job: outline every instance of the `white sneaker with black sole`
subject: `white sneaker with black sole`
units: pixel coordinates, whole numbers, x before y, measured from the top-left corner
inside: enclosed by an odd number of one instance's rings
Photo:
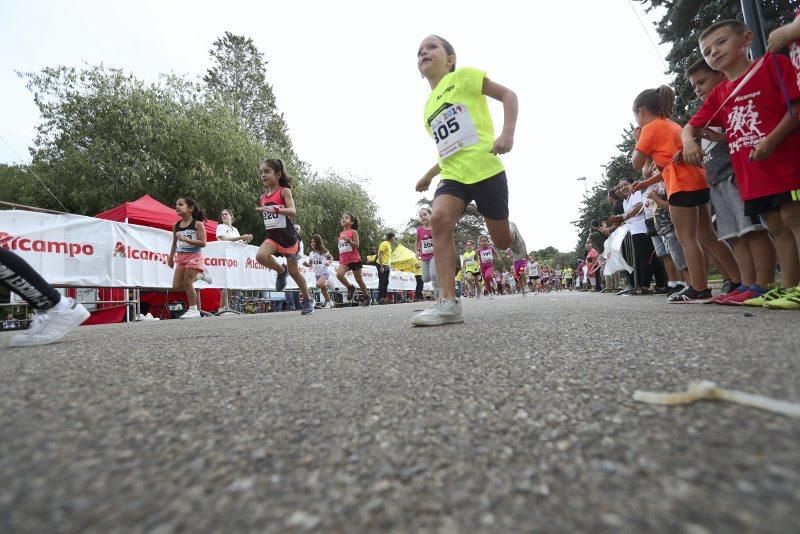
[[[188,309],[184,314],[180,316],[180,319],[192,319],[201,318],[202,316],[199,310],[195,309]]]
[[[710,300],[713,296],[710,288],[700,291],[695,290],[693,287],[689,286],[681,292],[674,293],[668,297],[668,303],[675,304],[701,304]]]
[[[70,306],[64,310],[49,310],[45,312],[35,314],[32,320],[30,328],[23,333],[13,337],[10,342],[10,347],[19,347],[43,345],[55,342],[63,337],[71,330],[89,318],[90,314],[82,304],[68,297]]]
[[[455,299],[439,299],[433,306],[422,311],[413,316],[411,321],[414,326],[435,326],[454,323],[459,323],[463,322],[462,308],[459,300]]]

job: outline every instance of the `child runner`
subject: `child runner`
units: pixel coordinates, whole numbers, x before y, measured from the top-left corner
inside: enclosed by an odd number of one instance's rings
[[[419,210],[420,221],[422,224],[416,230],[416,246],[418,257],[421,261],[422,279],[423,283],[432,282],[435,292],[438,292],[438,287],[435,262],[433,251],[433,239],[430,221],[431,211],[428,207],[424,207]]]
[[[173,280],[173,291],[183,289],[186,293],[189,309],[179,318],[184,319],[200,318],[201,314],[197,307],[197,294],[193,286],[195,280],[202,280],[210,284],[212,280],[209,274],[204,274],[202,248],[206,246],[206,232],[203,222],[206,217],[193,198],[181,197],[176,202],[175,210],[181,219],[175,223],[173,230],[173,239],[168,260],[168,266],[175,269]]]
[[[494,276],[494,256],[496,253],[495,248],[490,244],[488,236],[482,234],[479,238],[479,245],[477,251],[479,261],[481,277],[483,278],[485,290],[485,294],[491,294],[493,290],[492,283]]]
[[[528,278],[531,287],[533,292],[538,292],[539,288],[540,272],[539,263],[532,254],[530,254],[527,261],[526,266]]]
[[[773,236],[781,270],[781,286],[755,299],[768,308],[800,310],[800,214],[800,128],[800,89],[790,60],[784,56],[768,53],[756,64],[749,59],[748,52],[753,36],[745,24],[737,20],[723,20],[702,31],[699,40],[700,50],[710,67],[725,74],[727,79],[715,87],[683,130],[684,156],[688,163],[700,165],[704,154],[694,139],[700,131],[709,125],[724,127],[737,182],[747,217],[760,215]]]
[[[479,287],[480,281],[480,270],[476,255],[474,248],[474,243],[469,239],[465,244],[465,251],[461,258],[462,266],[462,270],[465,274],[465,279],[468,293],[476,298],[480,298],[480,291]]]
[[[512,148],[518,108],[516,95],[509,89],[488,79],[485,72],[471,68],[456,68],[456,55],[451,43],[433,34],[423,40],[418,50],[418,68],[432,89],[424,110],[424,124],[436,143],[439,160],[416,184],[417,191],[426,191],[435,175],[442,174],[442,179],[434,195],[432,221],[434,244],[441,298],[434,306],[414,316],[412,323],[418,326],[430,326],[463,321],[460,301],[455,297],[454,260],[456,255],[453,234],[454,227],[471,201],[475,200],[478,212],[482,213],[495,244],[502,249],[511,248],[516,259],[526,257],[526,247],[516,225],[508,220],[508,188],[503,166],[497,155],[509,152]],[[496,140],[485,96],[504,102],[504,126],[501,134]]]
[[[737,288],[741,281],[735,259],[730,249],[725,243],[718,241],[712,223],[709,205],[710,194],[703,169],[672,160],[676,153],[683,149],[680,139],[681,127],[670,119],[674,111],[675,93],[669,86],[642,91],[633,102],[632,110],[639,126],[635,131],[637,142],[632,158],[632,166],[640,172],[650,157],[661,172],[660,176],[630,186],[631,193],[644,189],[663,178],[666,185],[671,216],[686,257],[691,278],[689,287],[682,292],[669,295],[669,303],[702,303],[711,299],[712,295],[707,283],[706,251],[713,257],[715,264]]]
[[[337,277],[342,284],[347,288],[347,295],[348,301],[352,301],[354,297],[356,289],[346,278],[345,275],[348,271],[352,271],[355,279],[361,290],[360,300],[363,306],[368,306],[370,303],[370,297],[362,276],[362,270],[363,266],[359,251],[360,242],[358,232],[358,221],[357,217],[348,212],[342,214],[341,225],[343,229],[338,238],[339,260],[339,265],[337,269]]]
[[[294,225],[293,220],[297,213],[291,190],[291,177],[286,173],[282,159],[266,159],[260,165],[260,177],[265,190],[260,199],[261,206],[256,210],[263,213],[264,225],[266,229],[266,237],[256,254],[256,260],[261,264],[277,272],[276,290],[281,291],[285,288],[287,275],[291,276],[298,286],[302,298],[301,307],[301,315],[308,315],[314,312],[314,303],[310,296],[305,279],[299,271],[298,260],[300,256],[300,238]],[[286,257],[286,267],[276,261],[274,255],[282,255]]]
[[[333,257],[325,246],[321,236],[318,234],[313,234],[310,241],[311,251],[307,260],[304,265],[308,267],[312,267],[316,280],[316,286],[321,292],[325,300],[324,308],[328,309],[333,307],[333,303],[330,297],[327,286],[330,276],[330,272],[328,268],[333,260]]]
[[[0,285],[22,297],[36,311],[28,330],[11,338],[10,347],[38,346],[52,343],[60,339],[71,330],[89,318],[90,314],[80,303],[70,298],[64,297],[38,274],[31,266],[15,253],[0,246]]]
[[[725,295],[725,290],[711,302],[727,305],[742,305],[745,301],[757,298],[767,292],[775,277],[776,254],[773,242],[758,216],[746,216],[743,202],[740,196],[724,134],[710,128],[702,131],[701,148],[705,154],[704,165],[710,189],[711,202],[716,215],[716,227],[719,240],[731,242],[742,279],[742,284]],[[713,70],[702,57],[685,71],[697,96],[703,101],[714,88],[725,80],[725,74]]]

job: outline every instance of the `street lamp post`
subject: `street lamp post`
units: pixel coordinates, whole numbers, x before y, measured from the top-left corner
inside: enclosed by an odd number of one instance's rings
[[[575,180],[577,181],[583,181],[585,190],[585,193],[588,197],[588,191],[587,178],[585,177],[580,177]]]

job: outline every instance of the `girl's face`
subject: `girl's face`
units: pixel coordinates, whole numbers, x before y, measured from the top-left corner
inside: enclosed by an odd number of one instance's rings
[[[184,199],[179,199],[176,201],[175,212],[180,216],[191,213],[191,210],[188,205]]]
[[[489,243],[487,238],[483,237],[479,238],[479,245],[484,248],[488,246]]]
[[[264,163],[260,165],[259,170],[261,181],[265,188],[271,189],[277,186],[279,178],[279,176],[268,164]]]
[[[230,213],[224,210],[221,214],[221,218],[223,222],[224,223],[230,225],[232,224],[232,221]]]
[[[465,247],[467,251],[472,251],[474,247],[473,243],[470,241],[465,243]]]
[[[321,248],[317,240],[312,240],[311,242],[311,246],[312,250],[318,251],[322,249]]]
[[[341,221],[341,225],[344,227],[350,227],[352,224],[352,220],[349,214],[346,213],[342,215]]]
[[[429,36],[422,41],[418,50],[418,68],[420,72],[425,78],[429,79],[443,76],[448,73],[450,69],[455,63],[455,56],[448,55],[441,41],[435,37]]]
[[[424,225],[429,225],[430,223],[430,219],[431,213],[427,210],[420,210],[419,215],[420,220],[423,224]]]

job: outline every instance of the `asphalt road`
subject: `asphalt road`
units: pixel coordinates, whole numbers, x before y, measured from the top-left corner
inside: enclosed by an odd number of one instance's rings
[[[465,324],[415,330],[407,321],[419,304],[324,310],[302,318],[298,312],[80,328],[53,346],[7,350],[8,333],[0,338],[0,532],[209,532],[213,531],[426,532],[526,531],[545,532],[798,532],[800,503],[800,421],[733,404],[709,402],[662,408],[632,401],[633,390],[681,391],[691,379],[712,379],[724,386],[800,403],[800,313],[664,303],[663,298],[563,293],[465,301]]]

